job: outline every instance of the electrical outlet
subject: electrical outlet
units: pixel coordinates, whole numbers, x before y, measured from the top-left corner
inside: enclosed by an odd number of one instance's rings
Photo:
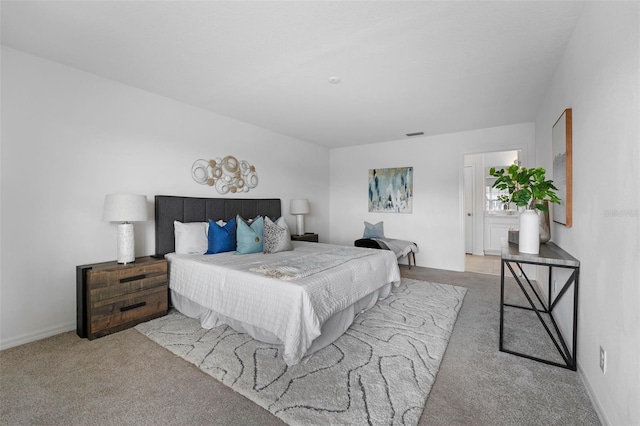
[[[602,348],[604,347],[600,347],[600,369],[602,370],[603,374],[606,374],[606,351]]]

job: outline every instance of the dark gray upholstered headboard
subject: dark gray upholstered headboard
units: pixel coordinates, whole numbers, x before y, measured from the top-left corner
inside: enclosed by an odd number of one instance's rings
[[[155,255],[163,255],[175,251],[174,228],[174,221],[179,221],[184,223],[193,222],[205,222],[211,220],[221,220],[228,221],[239,214],[244,218],[253,218],[258,215],[269,216],[273,221],[281,216],[281,199],[240,199],[218,198],[202,198],[156,195],[155,200]]]

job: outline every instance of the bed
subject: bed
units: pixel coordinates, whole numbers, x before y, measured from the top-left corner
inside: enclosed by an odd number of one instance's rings
[[[328,345],[344,333],[359,313],[374,306],[377,301],[388,296],[392,286],[400,283],[400,275],[395,255],[390,251],[293,241],[293,251],[269,254],[257,253],[241,255],[231,252],[208,255],[175,254],[174,221],[185,223],[213,220],[229,220],[237,215],[247,218],[263,215],[275,220],[281,216],[280,199],[232,199],[155,196],[156,228],[156,256],[164,256],[169,260],[171,299],[174,307],[187,316],[199,319],[204,329],[226,324],[238,331],[247,333],[257,340],[283,346],[282,357],[288,365],[297,364],[305,357]],[[307,265],[307,275],[274,277],[269,272],[279,265]]]

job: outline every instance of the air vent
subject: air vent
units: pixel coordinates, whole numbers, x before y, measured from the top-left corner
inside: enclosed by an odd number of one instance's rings
[[[415,132],[411,133],[407,133],[406,136],[410,137],[413,136],[417,136],[424,135],[424,132]]]

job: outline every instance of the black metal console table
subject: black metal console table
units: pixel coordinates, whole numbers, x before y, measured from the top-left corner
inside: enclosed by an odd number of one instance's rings
[[[501,289],[500,312],[500,335],[499,350],[511,354],[576,371],[578,303],[578,291],[580,262],[572,256],[553,243],[542,244],[538,255],[519,253],[517,244],[511,243],[506,243],[502,245],[501,262]],[[504,306],[534,311],[564,361],[564,364],[544,359],[503,348]],[[573,322],[572,351],[569,350],[552,314],[554,308],[573,284]],[[541,265],[549,267],[548,294],[548,301],[546,304],[529,279],[522,268],[523,264]],[[526,298],[530,306],[521,306],[505,303],[504,299],[505,285],[505,266],[509,269]],[[553,269],[557,267],[571,269],[572,273],[554,298],[552,291]],[[538,301],[541,307],[537,307],[533,299],[526,290],[523,282],[511,265],[515,264]],[[556,337],[544,319],[543,314],[547,315],[555,331]]]

